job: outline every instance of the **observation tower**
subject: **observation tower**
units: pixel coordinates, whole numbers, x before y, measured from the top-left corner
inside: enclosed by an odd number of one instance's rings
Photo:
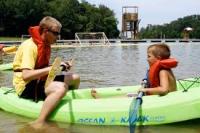
[[[138,35],[139,25],[140,20],[138,18],[138,7],[136,6],[125,6],[123,7],[122,8],[122,38],[127,39],[138,39]]]

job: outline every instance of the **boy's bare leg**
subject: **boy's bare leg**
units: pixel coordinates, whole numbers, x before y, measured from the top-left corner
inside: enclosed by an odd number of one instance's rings
[[[110,96],[110,98],[117,98],[130,97],[137,97],[137,93],[126,93],[128,94],[123,94],[114,96]],[[97,92],[93,87],[91,90],[91,96],[95,99],[101,98],[100,97],[100,95],[99,97]]]

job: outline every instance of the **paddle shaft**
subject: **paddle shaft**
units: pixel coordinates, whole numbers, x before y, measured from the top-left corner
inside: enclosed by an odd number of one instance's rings
[[[130,109],[129,116],[130,116],[129,119],[130,133],[134,133],[135,132],[135,128],[137,120],[137,115],[139,108],[142,103],[142,98],[144,94],[144,92],[140,91],[139,90],[137,97],[134,99],[133,100],[131,104],[134,104],[134,107],[131,111]],[[145,88],[149,87],[148,86],[147,82],[147,78],[146,78],[144,79],[143,79],[142,83],[142,87]]]
[[[65,62],[66,65],[61,64],[60,66],[61,67],[61,71],[66,71],[67,70],[67,71],[70,70],[70,68],[71,68],[74,61],[74,59],[71,59],[69,61]],[[66,65],[68,65],[66,66]]]
[[[136,100],[139,99],[140,99],[140,106],[142,103],[142,98],[144,94],[144,92],[140,91],[138,93],[138,97],[137,95]],[[147,83],[147,79],[143,79],[142,83],[142,87],[145,88],[149,87],[148,86]]]

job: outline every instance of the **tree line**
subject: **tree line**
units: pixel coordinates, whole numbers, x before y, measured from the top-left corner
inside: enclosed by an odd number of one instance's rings
[[[0,0],[0,36],[17,37],[21,37],[22,34],[28,34],[28,27],[38,25],[39,21],[45,16],[52,16],[59,20],[63,25],[61,33],[61,39],[74,39],[75,32],[105,32],[108,38],[119,38],[119,31],[117,27],[118,22],[113,11],[104,5],[98,5],[100,6],[93,5],[84,0],[80,2],[77,0]],[[190,34],[190,38],[200,38],[200,15],[193,15],[180,18],[168,24],[160,25],[152,25],[150,24],[146,27],[141,28],[139,32],[139,39],[148,38],[182,38],[184,28],[189,27],[193,28],[193,30]]]
[[[186,16],[182,18],[178,18],[177,20],[173,21],[168,24],[160,25],[150,25],[150,24],[145,28],[141,28],[140,33],[140,38],[183,38],[183,32],[186,27],[190,27],[194,30],[193,31],[189,33],[190,38],[200,38],[200,15],[189,15],[191,16]]]
[[[80,2],[77,0],[0,0],[0,36],[19,37],[23,34],[28,34],[28,27],[38,25],[39,21],[45,16],[50,16],[54,17],[59,20],[62,24],[62,28],[61,35],[62,39],[74,39],[75,32],[105,32],[108,38],[117,38],[119,35],[119,31],[117,27],[118,22],[115,16],[114,12],[107,7],[103,5],[96,6],[91,4],[84,0]]]

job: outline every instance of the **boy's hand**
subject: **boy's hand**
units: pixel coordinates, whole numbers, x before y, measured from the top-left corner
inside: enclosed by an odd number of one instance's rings
[[[143,92],[146,93],[147,91],[147,89],[145,88],[141,88],[137,91],[139,92]]]

